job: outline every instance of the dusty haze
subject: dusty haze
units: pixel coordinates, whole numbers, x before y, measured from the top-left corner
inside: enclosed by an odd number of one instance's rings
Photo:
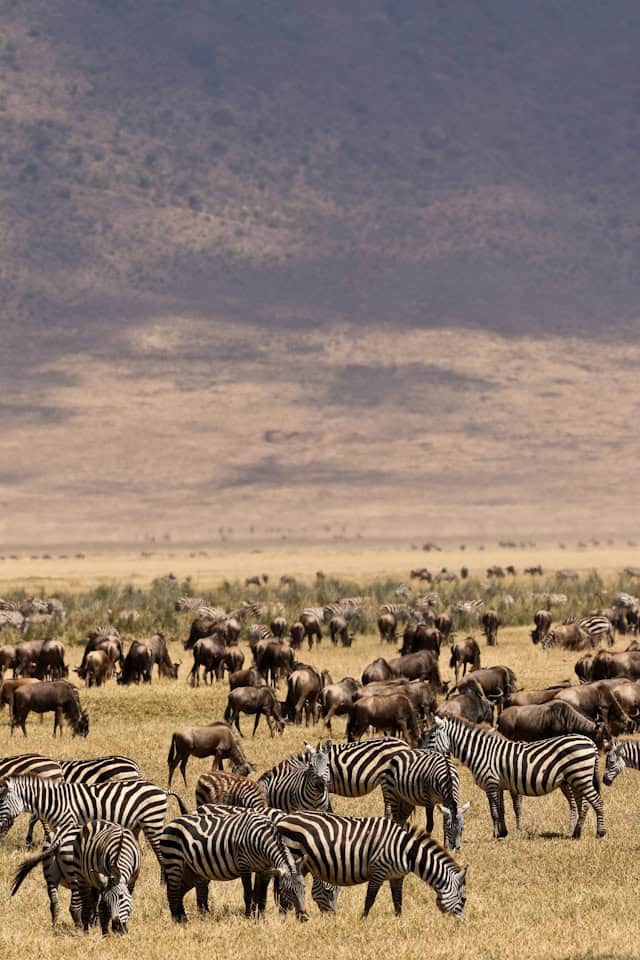
[[[608,7],[578,2],[357,2],[185,3],[64,0],[7,2],[0,39],[0,284],[2,288],[0,537],[5,544],[214,540],[291,538],[416,540],[636,536],[637,514],[640,211],[638,198],[640,10],[631,0]]]

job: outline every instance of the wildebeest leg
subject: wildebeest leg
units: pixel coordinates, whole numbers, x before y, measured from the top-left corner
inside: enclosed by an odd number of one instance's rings
[[[235,708],[234,713],[233,723],[237,729],[239,734],[242,739],[243,737],[239,724],[239,709]],[[255,734],[255,727],[254,732]]]
[[[61,729],[60,730],[60,736],[62,736],[63,728],[63,717],[61,708],[55,708],[54,717],[54,722],[53,733],[55,738],[57,728]]]
[[[485,787],[485,791],[487,794],[493,825],[493,834],[495,839],[500,839],[506,837],[508,832],[504,820],[504,809],[503,794],[496,784],[491,784]]]
[[[522,799],[521,795],[512,792],[511,797],[513,809],[516,821],[516,830],[522,830]]]
[[[570,833],[574,836],[577,825],[579,812],[574,793],[572,787],[567,783],[563,783],[560,787],[561,791],[567,800],[569,805],[570,817]]]
[[[395,916],[400,916],[402,911],[402,890],[404,877],[390,879],[391,893]]]
[[[186,754],[181,758],[180,763],[180,771],[186,788],[187,787],[186,772],[186,768],[190,754]]]
[[[261,709],[257,709],[252,735],[255,737],[258,726],[262,712]],[[269,717],[267,717],[267,721],[271,732],[271,736],[273,736],[273,732],[271,728],[271,724],[269,722]]]

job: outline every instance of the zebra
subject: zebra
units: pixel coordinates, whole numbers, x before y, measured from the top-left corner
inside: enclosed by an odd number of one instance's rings
[[[397,621],[405,623],[416,615],[415,614],[410,605],[406,603],[385,603],[380,608],[380,614],[388,613],[396,617]]]
[[[636,741],[614,741],[611,745],[606,755],[605,766],[605,772],[603,776],[603,781],[605,785],[610,786],[618,775],[622,772],[625,767],[633,769],[640,770],[640,742]]]
[[[80,926],[87,932],[98,911],[103,935],[107,935],[110,920],[114,934],[126,932],[132,905],[132,894],[140,871],[141,853],[136,838],[130,830],[108,821],[98,819],[62,831],[51,845],[40,854],[26,861],[17,870],[12,888],[12,896],[16,893],[28,874],[39,862],[43,862],[50,902],[52,920],[54,927],[58,916],[57,887],[60,882],[69,887],[72,893],[70,912],[75,925]]]
[[[340,599],[334,603],[327,604],[322,609],[322,619],[326,624],[335,616],[342,616],[348,621],[358,616],[365,601],[365,597],[348,597]],[[317,613],[319,609],[313,608],[309,608],[309,613],[313,610]]]
[[[164,822],[169,795],[176,798],[182,814],[188,811],[179,795],[142,779],[104,783],[93,786],[79,783],[60,783],[31,776],[7,777],[0,785],[0,837],[4,836],[20,812],[30,811],[57,831],[63,827],[96,819],[106,819],[132,830],[137,835],[141,829],[163,868],[159,850],[159,838]]]
[[[141,779],[141,771],[137,762],[125,756],[112,755],[85,760],[64,760],[59,762],[62,779],[67,783],[78,783],[94,786],[98,784],[123,780]],[[25,842],[28,846],[32,844],[34,830],[39,818],[35,814],[31,816]],[[24,769],[24,773],[36,773],[36,771]],[[2,776],[2,770],[0,765],[0,779]],[[20,773],[16,771],[12,775],[16,776]],[[45,827],[45,837],[47,832]]]
[[[434,726],[422,745],[447,755],[452,754],[469,768],[477,784],[486,792],[493,824],[493,834],[496,839],[506,837],[508,832],[505,824],[503,791],[507,790],[512,795],[518,830],[521,826],[521,795],[538,796],[547,794],[559,787],[569,803],[572,835],[577,840],[581,835],[588,804],[593,807],[597,819],[596,837],[605,836],[604,814],[597,771],[598,749],[590,738],[579,735],[567,735],[529,743],[507,741],[458,717],[436,718]]]
[[[0,610],[18,611],[19,607],[17,602],[13,600],[7,600],[3,598],[0,598]]]
[[[404,876],[412,871],[435,889],[437,906],[443,912],[462,918],[466,901],[465,880],[466,874],[440,845],[421,831],[400,825],[385,817],[348,817],[325,813],[306,811],[296,813],[275,815],[278,832],[295,857],[301,861],[302,870],[311,872],[316,879],[339,886],[350,886],[362,883],[368,884],[362,917],[367,917],[384,882],[389,879],[395,915],[400,916],[402,908],[402,891]]]
[[[444,845],[455,852],[460,848],[464,824],[464,815],[471,806],[470,801],[460,806],[460,785],[458,773],[450,759],[436,752],[421,750],[410,750],[394,755],[385,769],[382,780],[382,789],[386,810],[396,822],[405,822],[412,814],[416,805],[424,806],[426,813],[426,832],[431,835],[434,827],[433,811],[436,803],[443,817]]]
[[[249,809],[264,810],[267,806],[267,797],[262,784],[245,777],[226,771],[212,771],[200,775],[196,784],[195,792],[196,808],[206,804],[213,804],[235,806]]]
[[[226,620],[228,615],[225,609],[220,607],[210,607],[206,605],[201,605],[196,608],[195,612],[197,617],[201,619],[208,619],[215,623],[221,622]]]
[[[196,597],[180,596],[175,602],[175,608],[176,612],[191,611],[197,610],[206,606],[206,600],[202,597]]]
[[[39,754],[22,754],[22,755],[0,758],[0,781],[10,777],[29,775],[41,777],[47,779],[63,780],[63,770],[60,762]]]
[[[159,839],[159,849],[165,871],[168,903],[173,921],[181,923],[187,922],[183,901],[185,894],[195,885],[198,910],[208,913],[208,885],[211,880],[225,881],[240,878],[243,885],[246,917],[251,917],[255,907],[262,914],[264,906],[261,896],[254,897],[251,879],[252,872],[269,877],[275,873],[279,878],[282,906],[293,905],[300,920],[306,918],[304,882],[292,856],[283,844],[277,829],[267,817],[253,810],[220,806],[204,806],[193,814],[179,817],[166,826]],[[266,894],[267,882],[260,883]]]
[[[485,603],[484,599],[477,599],[473,600],[459,601],[453,605],[453,612],[458,613],[472,615],[478,615],[481,608]]]
[[[574,623],[581,630],[587,634],[592,647],[598,646],[605,641],[609,647],[614,644],[614,629],[612,624],[608,617],[599,615],[594,615],[578,618],[568,618],[562,622],[567,625]],[[553,643],[552,631],[550,631],[542,645],[545,650]]]
[[[24,630],[27,620],[19,610],[8,610],[2,609],[0,612],[0,629],[6,626],[14,627],[17,630]]]
[[[257,783],[263,791],[269,806],[288,812],[303,809],[330,810],[330,800],[328,786],[330,774],[328,750],[324,748],[315,748],[307,744],[304,753],[283,760],[259,777]]]
[[[382,784],[383,775],[390,760],[396,755],[411,751],[406,742],[397,738],[386,737],[363,741],[337,744],[330,741],[325,742],[320,749],[328,755],[329,765],[329,792],[339,796],[352,798],[361,797],[370,793]]]

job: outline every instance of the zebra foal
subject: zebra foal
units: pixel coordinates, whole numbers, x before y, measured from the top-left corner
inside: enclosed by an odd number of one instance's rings
[[[368,883],[362,918],[367,917],[384,882],[389,880],[395,915],[400,916],[402,909],[402,892],[404,877],[409,873],[414,873],[435,889],[438,909],[459,918],[463,916],[466,900],[465,882],[466,868],[462,870],[440,845],[420,831],[402,826],[384,817],[345,817],[309,811],[282,815],[272,810],[271,815],[284,842],[299,863],[303,873],[308,872],[323,883],[344,886]]]
[[[604,814],[597,771],[598,751],[592,740],[580,735],[568,735],[530,743],[508,741],[459,718],[436,718],[434,726],[422,745],[446,755],[450,753],[469,768],[476,782],[487,794],[493,825],[493,836],[497,839],[507,836],[504,812],[504,790],[511,794],[516,814],[517,828],[521,827],[521,796],[543,796],[559,787],[569,804],[572,836],[577,840],[581,835],[588,804],[593,807],[597,820],[596,837],[605,836]]]
[[[257,785],[264,793],[268,806],[289,812],[294,810],[305,809],[325,810],[330,809],[330,800],[328,786],[330,777],[329,758],[327,750],[329,743],[315,749],[307,743],[304,753],[283,760],[258,778]]]

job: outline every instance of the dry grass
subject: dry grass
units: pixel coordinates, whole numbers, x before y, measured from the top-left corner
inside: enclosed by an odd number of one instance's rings
[[[271,904],[265,922],[246,922],[241,915],[242,896],[239,882],[212,885],[213,915],[200,920],[191,894],[186,902],[191,921],[185,929],[172,925],[154,859],[147,848],[127,943],[111,938],[104,942],[96,930],[86,937],[73,931],[66,911],[67,895],[63,890],[60,932],[51,933],[46,893],[40,873],[35,871],[14,900],[9,897],[9,879],[25,853],[20,844],[26,828],[26,817],[14,827],[0,857],[0,903],[3,958],[23,956],[27,933],[29,950],[45,958],[59,955],[61,948],[68,960],[85,956],[120,957],[123,947],[144,960],[176,955],[191,960],[214,945],[217,959],[236,958],[240,942],[246,955],[285,960],[318,952],[340,958],[356,954],[378,958],[389,948],[402,957],[463,958],[550,958],[629,957],[636,955],[637,923],[635,912],[615,905],[634,896],[637,879],[638,775],[625,772],[611,788],[604,788],[607,838],[596,842],[594,817],[590,812],[581,842],[569,840],[567,806],[559,792],[545,799],[524,799],[526,834],[493,842],[486,798],[462,770],[463,796],[474,801],[459,860],[469,865],[467,914],[460,924],[438,913],[432,891],[412,876],[405,883],[405,910],[400,920],[393,917],[388,889],[383,890],[368,922],[359,922],[365,887],[341,891],[338,916],[322,918],[310,901],[310,923],[300,926],[293,918],[281,919]],[[226,698],[226,685],[194,690],[185,685],[186,658],[179,682],[154,682],[150,688],[120,689],[113,683],[103,690],[82,692],[91,714],[91,732],[87,741],[73,741],[68,733],[54,745],[50,721],[30,723],[28,739],[10,738],[5,724],[0,729],[0,755],[25,749],[69,757],[124,752],[139,760],[148,779],[166,784],[166,761],[171,731],[182,725],[220,719]],[[496,654],[483,652],[484,662],[505,662],[514,668],[522,685],[533,686],[572,676],[574,656],[532,648],[525,627],[504,631]],[[378,639],[359,636],[350,650],[335,650],[326,642],[309,659],[330,669],[334,678],[357,674],[380,650]],[[323,731],[289,727],[282,739],[271,739],[262,725],[255,740],[245,737],[245,749],[261,771],[281,757],[300,748],[304,737],[317,740]],[[357,801],[336,800],[338,812],[381,814],[380,794]],[[173,781],[188,803],[192,803],[196,773],[207,768],[206,761],[189,761],[189,788]],[[335,736],[342,736],[343,722],[337,721]],[[79,650],[72,651],[72,662],[77,662]],[[243,732],[251,730],[248,717]]]

